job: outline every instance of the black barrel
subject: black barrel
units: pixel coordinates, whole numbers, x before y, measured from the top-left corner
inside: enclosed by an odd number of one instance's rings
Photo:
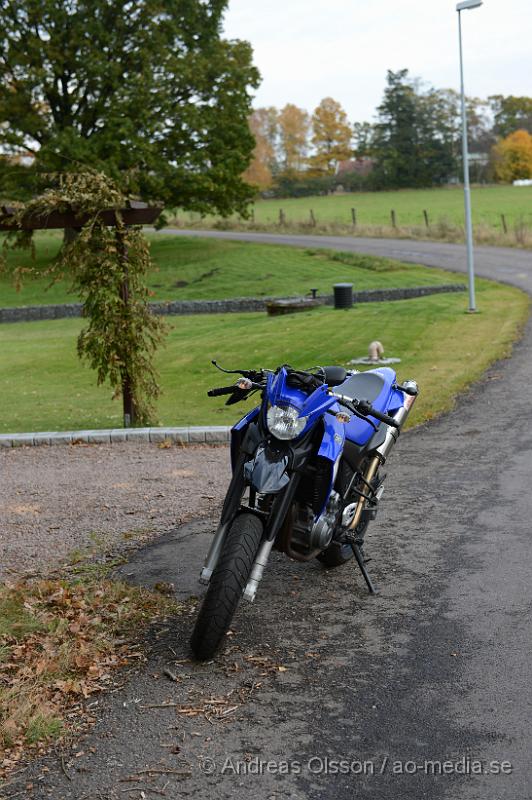
[[[333,286],[334,290],[334,307],[338,309],[352,308],[353,304],[353,283],[338,283]]]

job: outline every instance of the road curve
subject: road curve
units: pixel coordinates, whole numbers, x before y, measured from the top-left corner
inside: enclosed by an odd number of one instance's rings
[[[268,244],[281,244],[298,247],[325,248],[363,253],[392,258],[410,263],[415,263],[447,269],[451,271],[467,272],[465,245],[401,239],[385,239],[339,236],[317,236],[187,230],[164,228],[160,234],[203,237],[253,242]],[[475,268],[478,275],[514,285],[532,294],[532,251],[512,248],[475,247]]]
[[[197,667],[184,662],[192,620],[188,615],[160,633],[149,663],[120,691],[103,699],[98,723],[82,744],[80,758],[66,758],[64,769],[53,758],[32,769],[32,796],[61,798],[142,796],[131,776],[151,765],[167,797],[351,800],[355,798],[386,800],[529,800],[532,796],[532,689],[530,655],[532,636],[531,591],[532,437],[529,387],[532,383],[532,327],[529,323],[511,359],[497,364],[458,404],[454,411],[404,436],[390,459],[388,485],[379,516],[368,537],[368,555],[381,594],[370,598],[352,566],[325,573],[318,565],[299,565],[274,554],[255,604],[240,610],[229,650],[213,664]],[[463,246],[387,240],[223,234],[219,237],[358,250],[463,271]],[[140,580],[172,577],[172,561],[192,564],[191,547],[210,526],[200,523],[140,553],[130,569]],[[531,256],[521,250],[477,249],[478,274],[513,283],[530,292]],[[194,712],[210,696],[225,697],[234,709],[222,724]],[[169,661],[179,676],[174,686],[161,673]],[[160,706],[172,700],[183,712]]]

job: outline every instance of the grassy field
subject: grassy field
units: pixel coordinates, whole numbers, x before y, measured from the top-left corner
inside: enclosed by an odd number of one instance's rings
[[[351,224],[351,208],[356,208],[357,222],[361,225],[389,225],[391,221],[390,212],[394,208],[398,225],[424,225],[423,209],[428,212],[430,224],[446,219],[451,224],[462,225],[464,211],[462,187],[448,187],[431,189],[349,193],[338,195],[288,199],[258,200],[254,206],[255,222],[262,224],[277,224],[279,220],[279,209],[283,209],[287,221],[308,222],[311,208],[314,212],[317,222]],[[501,227],[501,214],[505,214],[509,225],[514,225],[522,219],[532,226],[532,187],[516,187],[504,185],[471,188],[474,224],[484,224]],[[183,213],[181,223],[198,220],[198,215]]]
[[[178,213],[171,218],[171,223],[180,227],[211,228],[266,231],[270,230],[303,233],[391,237],[458,242],[464,241],[464,215],[463,192],[460,186],[430,189],[355,193],[292,199],[259,200],[254,205],[252,218],[246,221],[235,215],[226,220],[189,213]],[[472,202],[474,233],[477,243],[490,245],[532,247],[532,187],[494,186],[476,187],[472,188]],[[356,228],[352,221],[352,209],[356,210]],[[391,210],[395,210],[395,225],[392,225]],[[285,216],[280,225],[280,209]],[[424,217],[424,210],[428,216],[428,226]]]
[[[321,293],[331,293],[333,282],[352,281],[357,289],[412,286],[424,284],[438,284],[457,280],[444,272],[384,259],[377,259],[359,255],[261,245],[243,242],[218,241],[211,239],[184,238],[160,234],[149,235],[153,260],[158,268],[149,277],[149,285],[155,300],[230,298],[236,296],[259,296],[305,294],[312,288],[318,288]],[[18,292],[11,281],[5,275],[0,282],[0,306],[29,305],[33,304],[74,302],[77,298],[68,292],[68,284],[64,281],[49,287],[49,279],[25,279],[22,290]],[[57,252],[62,240],[61,233],[39,233],[36,239],[36,268],[43,271]],[[13,251],[6,255],[13,267],[32,263],[28,252]]]
[[[351,358],[366,353],[368,343],[375,338],[382,340],[387,355],[400,357],[399,378],[415,377],[423,388],[412,421],[417,423],[451,407],[456,394],[478,377],[492,361],[507,354],[528,312],[528,298],[517,289],[479,280],[478,289],[479,315],[464,314],[465,302],[463,294],[445,294],[408,301],[362,305],[346,312],[323,308],[286,317],[271,318],[261,314],[207,315],[171,318],[171,335],[158,357],[163,393],[159,403],[159,420],[162,425],[231,424],[248,406],[225,407],[222,399],[207,399],[206,389],[226,383],[210,364],[211,357],[230,367],[272,367],[285,362],[302,367],[328,363],[347,363]],[[122,424],[120,401],[112,401],[110,388],[95,386],[95,374],[78,363],[74,342],[83,322],[78,319],[49,322],[20,323],[0,326],[2,416],[0,422],[1,432],[118,427]],[[427,271],[426,282],[431,282],[433,270]]]

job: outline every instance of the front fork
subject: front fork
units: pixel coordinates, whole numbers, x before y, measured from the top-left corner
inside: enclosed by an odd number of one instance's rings
[[[255,558],[249,580],[242,595],[250,602],[254,600],[278,532],[292,504],[301,476],[297,472],[292,474],[289,482],[283,490],[276,495],[270,511],[265,520],[264,535]],[[215,534],[207,555],[200,577],[200,583],[208,584],[218,561],[229,529],[240,509],[240,504],[245,487],[243,472],[243,466],[245,459],[245,453],[239,457],[224,504],[220,524]]]
[[[202,584],[208,584],[219,559],[224,542],[230,525],[236,516],[240,505],[245,486],[243,472],[243,468],[246,456],[242,451],[238,457],[223,505],[220,523],[209,548],[199,579]]]

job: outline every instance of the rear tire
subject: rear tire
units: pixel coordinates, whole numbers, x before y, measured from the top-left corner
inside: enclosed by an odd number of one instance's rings
[[[250,575],[253,564],[259,548],[263,533],[263,526],[261,520],[253,514],[241,514],[235,519],[230,528],[217,565],[211,578],[208,590],[199,613],[190,642],[191,648],[196,658],[203,661],[213,657],[229,627]]]

